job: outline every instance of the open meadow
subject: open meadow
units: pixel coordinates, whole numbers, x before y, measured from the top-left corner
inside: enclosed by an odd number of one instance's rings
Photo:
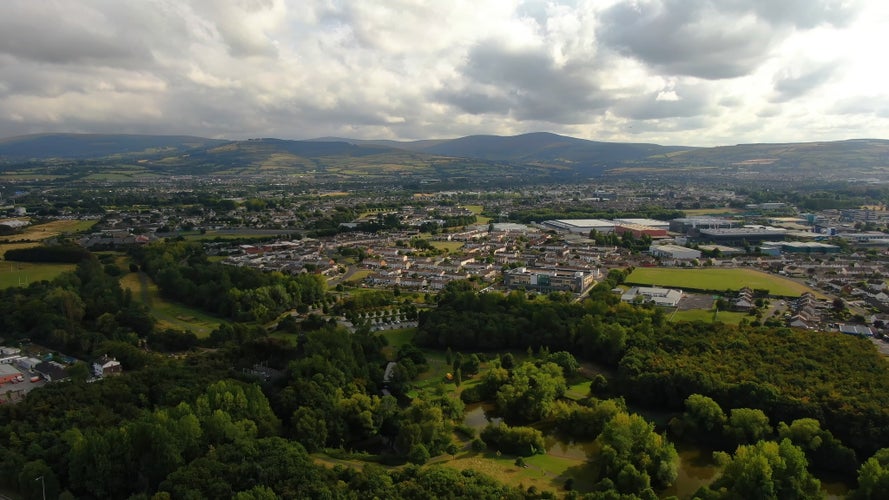
[[[199,310],[182,305],[170,302],[160,297],[159,290],[149,277],[141,273],[129,273],[120,278],[121,287],[132,291],[134,300],[141,302],[148,306],[157,323],[159,329],[172,328],[170,329],[190,331],[200,338],[206,337],[221,324],[222,320],[209,315]]]
[[[811,289],[805,285],[792,280],[757,270],[736,268],[724,269],[711,268],[701,269],[667,268],[636,268],[625,280],[626,284],[679,288],[719,292],[739,290],[744,287],[769,290],[770,295],[793,297],[798,297]]]
[[[0,242],[27,241],[36,241],[43,240],[59,236],[63,234],[71,234],[88,231],[98,222],[95,220],[56,220],[45,223],[28,226],[20,233],[9,235],[0,236]]]

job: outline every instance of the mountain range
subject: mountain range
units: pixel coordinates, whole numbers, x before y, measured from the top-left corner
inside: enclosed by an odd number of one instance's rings
[[[242,175],[258,170],[280,174],[318,173],[341,177],[352,175],[375,176],[387,173],[410,177],[513,175],[525,177],[573,177],[636,171],[676,171],[690,168],[772,173],[777,172],[829,171],[832,175],[843,174],[884,177],[889,171],[889,141],[874,139],[803,143],[755,144],[715,147],[664,146],[655,144],[600,142],[540,132],[513,136],[476,135],[452,139],[411,141],[363,140],[329,137],[301,141],[265,138],[236,141],[186,136],[72,134],[37,134],[0,139],[0,171],[65,161],[92,162],[102,165],[129,164],[166,172],[232,174]]]

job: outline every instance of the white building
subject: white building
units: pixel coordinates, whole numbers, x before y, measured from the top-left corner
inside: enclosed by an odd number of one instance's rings
[[[614,220],[614,224],[644,226],[658,229],[669,230],[670,225],[669,221],[664,221],[645,218],[619,218]]]
[[[637,296],[641,296],[644,301],[653,303],[660,306],[671,307],[676,307],[683,296],[683,292],[679,290],[654,287],[634,287],[621,295],[621,300],[625,302],[635,302]]]
[[[677,245],[668,244],[666,245],[652,245],[649,249],[649,253],[653,256],[663,258],[681,260],[688,260],[699,259],[701,256],[701,251]]]
[[[543,222],[543,225],[559,230],[582,234],[589,234],[590,230],[595,230],[600,233],[609,233],[614,231],[615,223],[611,221],[599,219],[562,219],[560,220],[548,220]]]

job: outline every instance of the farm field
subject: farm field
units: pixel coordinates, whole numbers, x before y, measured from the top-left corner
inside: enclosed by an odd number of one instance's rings
[[[190,331],[200,338],[206,337],[221,324],[222,320],[206,314],[200,311],[183,305],[170,302],[162,298],[156,285],[145,275],[141,273],[128,273],[121,278],[120,283],[122,288],[132,290],[134,299],[147,305],[157,321],[157,327],[162,329],[167,328]]]
[[[63,273],[75,270],[76,264],[42,263],[10,262],[2,262],[0,265],[0,289],[4,289],[12,287],[25,286],[38,281],[51,280]],[[4,252],[7,247],[0,247]]]
[[[736,291],[744,287],[749,287],[755,289],[768,289],[770,294],[780,296],[797,297],[812,289],[804,285],[789,279],[773,275],[753,269],[690,269],[668,268],[636,268],[624,281],[629,284],[682,288],[720,292],[728,290]]]
[[[34,225],[26,227],[22,233],[0,236],[0,242],[6,242],[26,240],[31,241],[42,240],[58,236],[62,234],[69,234],[87,231],[94,226],[97,222],[96,220],[57,220],[46,223]]]

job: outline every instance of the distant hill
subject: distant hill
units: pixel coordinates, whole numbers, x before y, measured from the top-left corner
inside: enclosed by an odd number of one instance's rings
[[[89,159],[139,154],[145,155],[170,153],[215,146],[228,141],[187,136],[124,135],[110,134],[37,134],[0,139],[0,161],[8,162],[13,161],[44,160],[56,158],[65,159]]]
[[[451,179],[498,180],[544,179],[559,180],[581,179],[604,174],[631,176],[645,175],[718,176],[751,179],[786,179],[818,177],[824,179],[884,179],[889,176],[889,141],[873,139],[785,144],[750,144],[705,148],[637,143],[598,142],[547,133],[533,133],[514,136],[475,135],[461,138],[413,141],[361,140],[328,137],[304,141],[268,138],[230,141],[184,136],[69,134],[43,134],[0,139],[0,172],[13,169],[25,176],[50,173],[40,163],[64,159],[91,162],[89,175],[98,175],[96,169],[128,164],[130,178],[144,173],[163,174],[276,175],[303,176],[307,179],[365,182],[390,181],[429,183]],[[67,164],[51,172],[59,179],[83,173],[83,168]]]
[[[766,165],[770,168],[827,168],[850,167],[856,168],[889,167],[889,140],[871,139],[854,139],[854,140],[796,143],[764,143],[691,149],[661,158],[648,158],[646,163],[668,165],[716,166],[718,167],[739,166],[753,167]]]
[[[683,146],[661,146],[656,144],[599,142],[540,132],[511,136],[478,135],[446,140],[426,140],[409,142],[387,141],[367,141],[327,138],[318,140],[334,140],[347,141],[356,144],[369,144],[382,145],[430,154],[454,157],[481,159],[500,162],[560,165],[573,165],[584,168],[613,166],[628,161],[636,161],[650,157],[694,149]]]

